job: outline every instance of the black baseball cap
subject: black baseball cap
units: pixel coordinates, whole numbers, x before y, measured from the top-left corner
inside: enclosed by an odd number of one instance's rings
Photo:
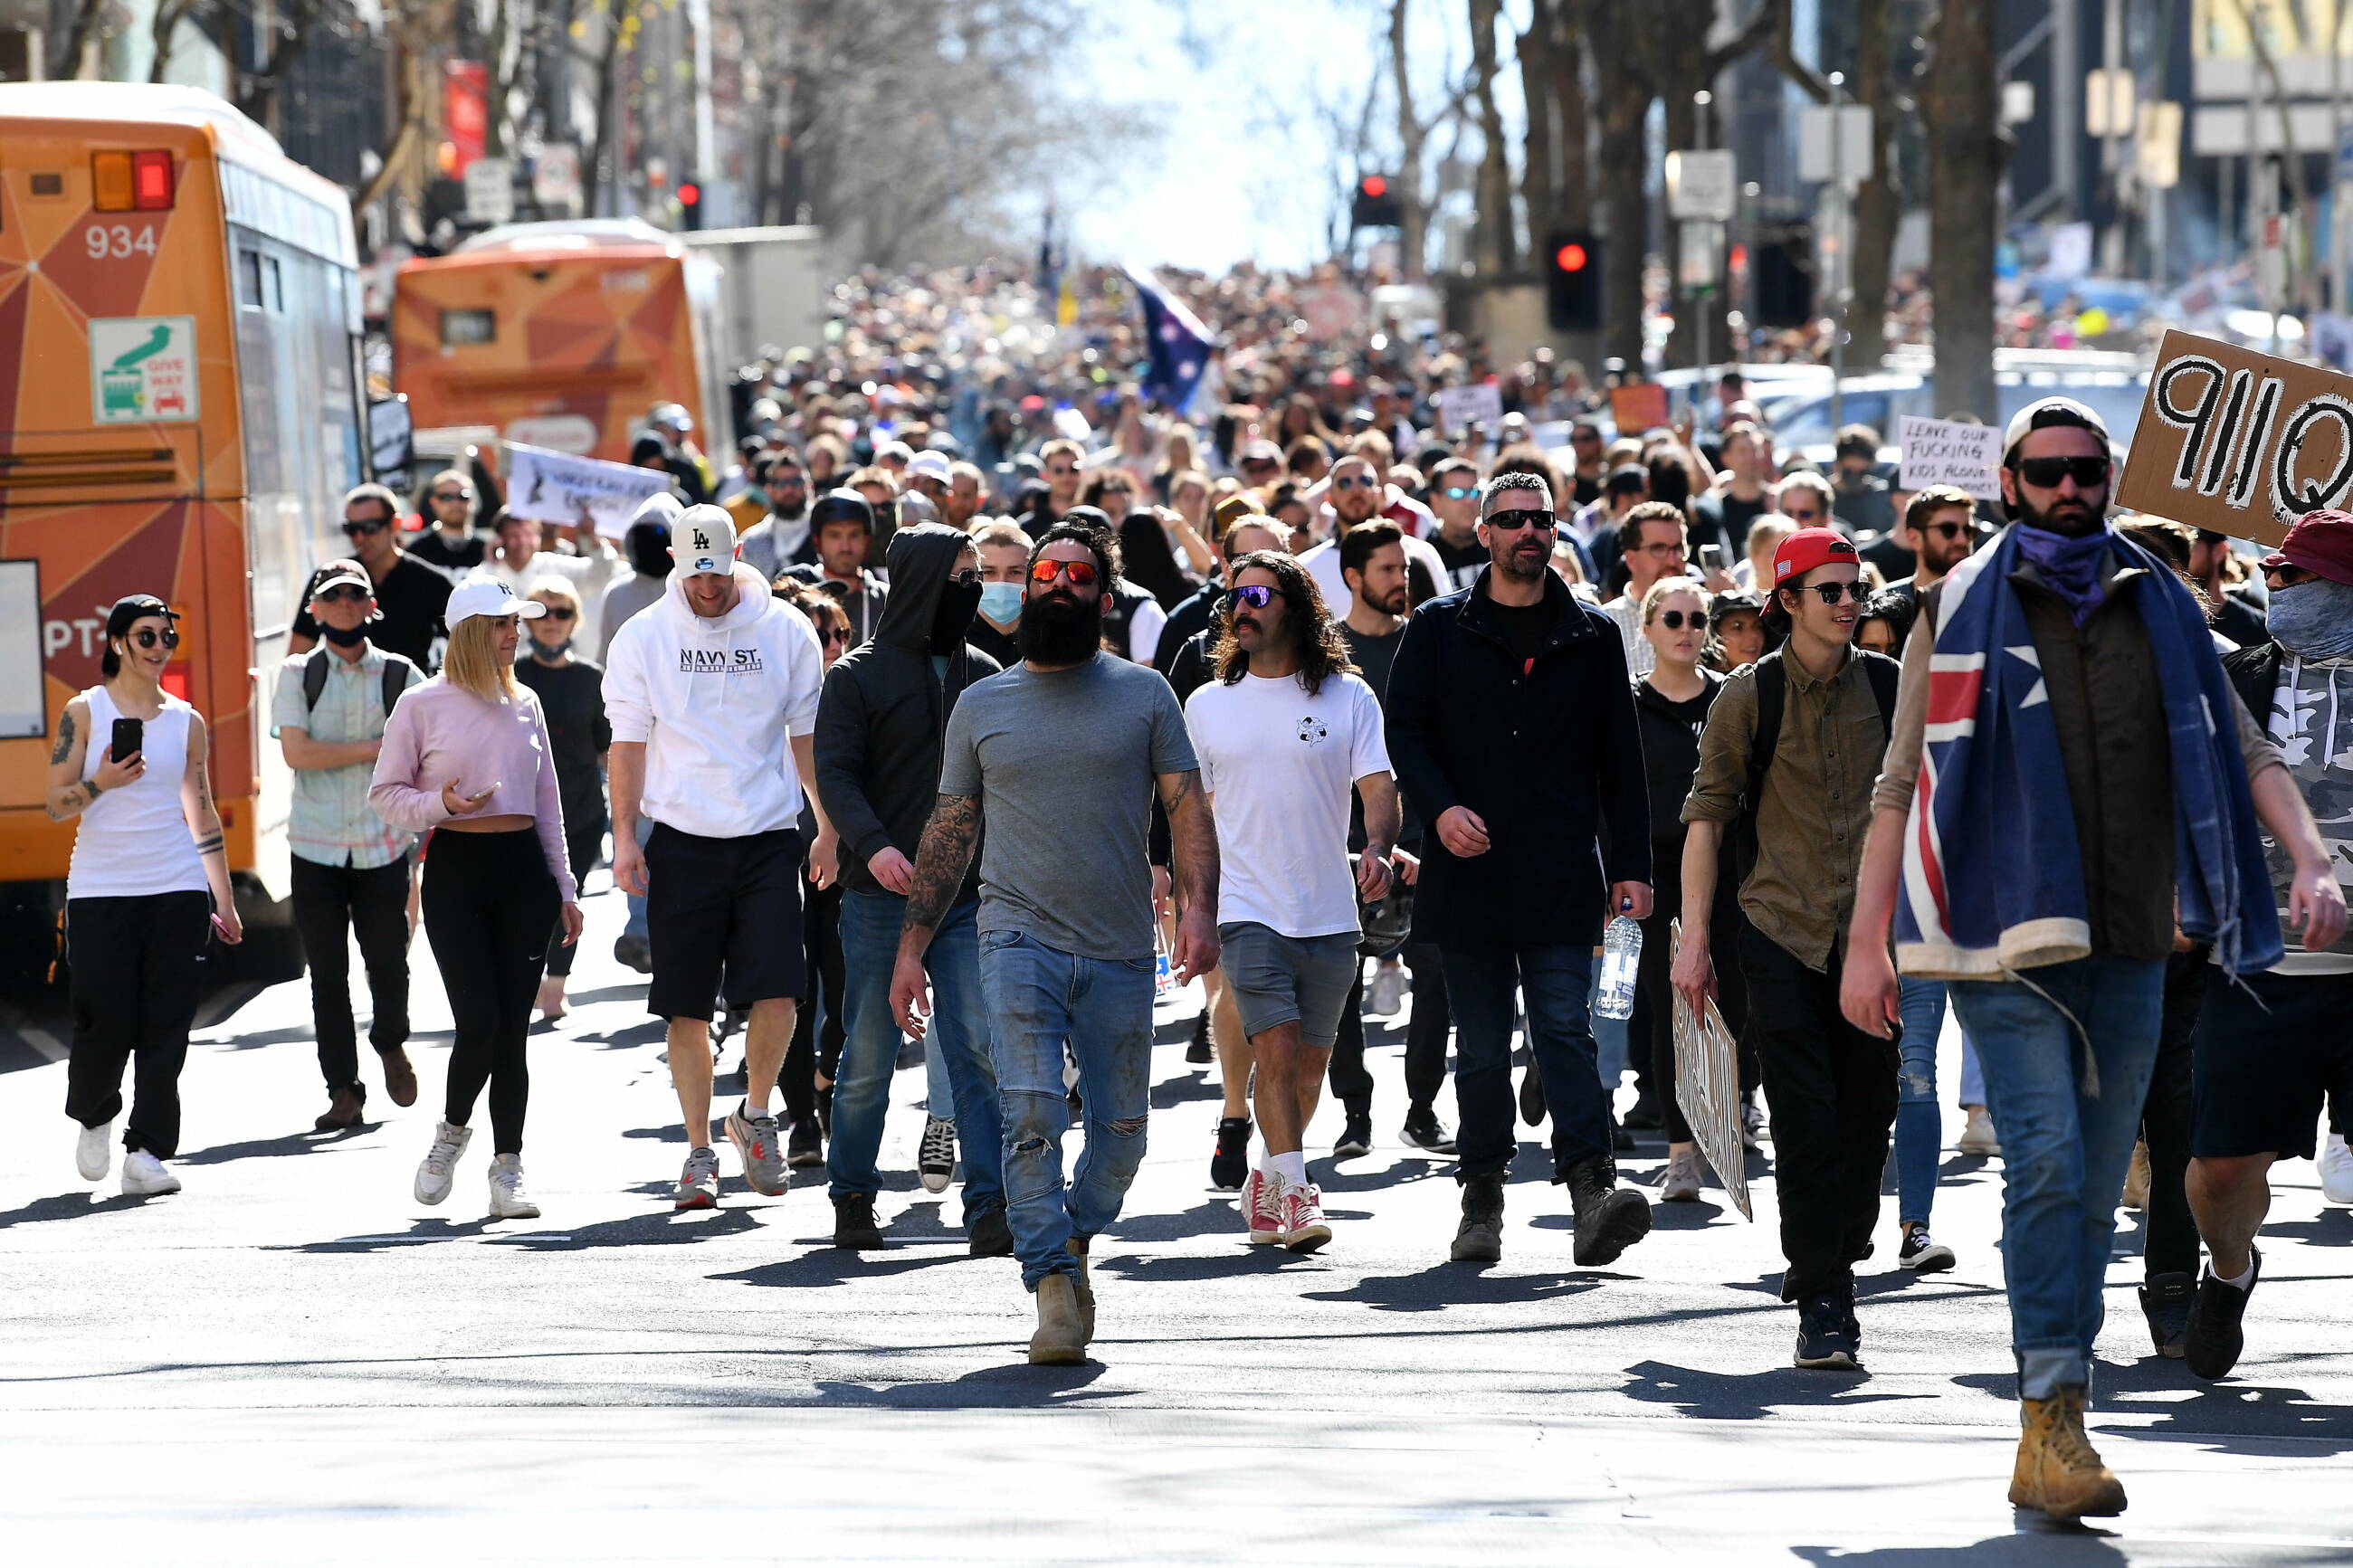
[[[111,608],[107,618],[106,636],[110,640],[124,637],[136,620],[158,616],[174,623],[180,618],[164,601],[153,595],[140,594],[126,595],[118,599]]]
[[[828,491],[810,507],[809,518],[812,532],[818,532],[830,522],[844,521],[855,521],[871,533],[875,527],[874,510],[865,497],[855,489],[841,488]]]

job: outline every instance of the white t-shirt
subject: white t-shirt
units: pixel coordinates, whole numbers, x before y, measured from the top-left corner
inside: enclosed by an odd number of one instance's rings
[[[1221,868],[1219,910],[1220,922],[1256,921],[1285,936],[1302,938],[1359,931],[1355,879],[1347,847],[1351,795],[1357,779],[1390,771],[1379,701],[1366,683],[1354,674],[1331,677],[1312,697],[1297,676],[1270,679],[1246,675],[1233,686],[1213,679],[1195,691],[1186,705],[1187,724],[1215,808]]]

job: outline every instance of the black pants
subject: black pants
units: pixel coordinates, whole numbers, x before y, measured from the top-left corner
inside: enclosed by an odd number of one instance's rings
[[[530,1015],[561,900],[534,830],[491,833],[437,831],[427,858],[421,897],[424,922],[452,1010],[455,1030],[446,1093],[445,1121],[465,1126],[485,1085],[489,1085],[494,1154],[520,1153],[529,1089],[526,1047]]]
[[[121,1081],[125,1067],[135,1059],[134,1099],[122,1137],[123,1147],[168,1160],[177,1152],[181,1127],[178,1082],[201,990],[211,905],[207,892],[186,890],[144,896],[73,899],[67,905],[73,1035],[68,1074],[67,1113],[87,1129],[112,1121],[122,1110]]]
[[[1774,1145],[1782,1249],[1788,1261],[1780,1297],[1791,1302],[1850,1288],[1852,1264],[1869,1255],[1881,1203],[1881,1184],[1898,1100],[1896,1044],[1858,1031],[1843,1018],[1839,1004],[1841,964],[1834,952],[1827,973],[1816,972],[1751,926],[1742,935],[1741,961],[1746,975],[1751,1022],[1758,1033]]]
[[[1425,943],[1406,943],[1400,952],[1410,979],[1412,1004],[1405,1049],[1404,1078],[1411,1113],[1432,1110],[1445,1081],[1450,1020],[1443,968],[1436,948]],[[1364,1061],[1365,1038],[1362,1019],[1363,982],[1361,969],[1342,1012],[1328,1073],[1330,1088],[1350,1114],[1369,1115],[1374,1089],[1373,1079]]]
[[[596,864],[602,849],[604,830],[601,825],[593,831],[568,835],[566,840],[568,864],[576,886],[583,883],[586,875]],[[561,927],[561,904],[551,933],[545,973],[550,977],[565,977],[570,974],[577,944],[565,944]]]
[[[1642,934],[1633,1011],[1628,1022],[1629,1060],[1649,1063],[1651,1071],[1643,1085],[1653,1095],[1671,1142],[1692,1142],[1693,1133],[1677,1100],[1672,995],[1670,981],[1672,939],[1668,928],[1682,913],[1681,839],[1653,840],[1653,913],[1640,923]],[[1737,908],[1735,879],[1722,877],[1709,927],[1709,949],[1717,960],[1718,1009],[1736,1041],[1743,1037],[1747,1010],[1746,977],[1738,958],[1740,931],[1744,923]]]
[[[788,1122],[797,1125],[815,1112],[815,1078],[820,1068],[829,1083],[838,1076],[843,1044],[844,973],[839,927],[842,891],[839,882],[823,890],[805,885],[803,932],[810,995],[809,1005],[797,1008],[794,1032],[784,1064],[780,1087]]]
[[[2193,1040],[2211,968],[2208,948],[2202,944],[2189,952],[2171,954],[2166,965],[2158,1048],[2143,1111],[2143,1134],[2148,1148],[2150,1176],[2144,1215],[2144,1265],[2146,1278],[2168,1272],[2197,1275],[2200,1258],[2200,1240],[2184,1188],[2193,1129]]]
[[[348,1087],[365,1098],[359,1073],[350,980],[350,937],[356,934],[373,1006],[369,1042],[379,1054],[402,1049],[409,1034],[406,902],[411,864],[406,856],[385,866],[368,868],[326,865],[297,857],[292,858],[290,883],[292,913],[309,971],[320,1068],[329,1090]]]

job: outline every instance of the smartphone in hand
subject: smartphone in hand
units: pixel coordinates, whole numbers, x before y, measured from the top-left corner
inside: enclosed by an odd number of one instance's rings
[[[121,762],[143,751],[143,721],[136,718],[118,717],[113,721],[110,746],[110,760]]]

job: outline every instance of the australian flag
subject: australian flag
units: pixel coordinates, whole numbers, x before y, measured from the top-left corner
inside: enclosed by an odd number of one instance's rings
[[[1150,274],[1131,269],[1126,273],[1142,303],[1149,357],[1143,390],[1147,397],[1180,413],[1187,407],[1203,375],[1213,342],[1212,335],[1176,297],[1161,286]]]

